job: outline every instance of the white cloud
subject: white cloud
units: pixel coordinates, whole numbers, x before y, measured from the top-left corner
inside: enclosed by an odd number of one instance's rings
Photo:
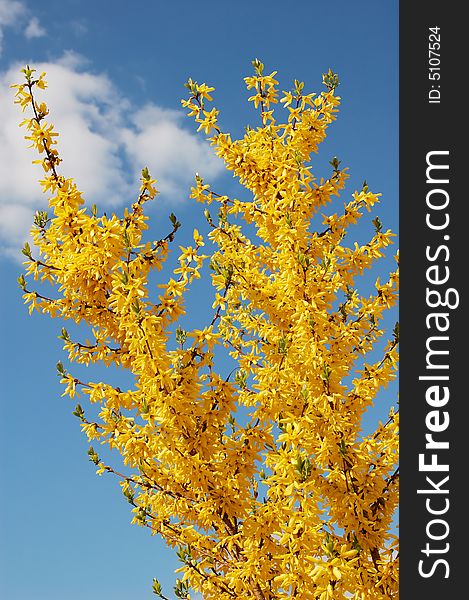
[[[9,27],[21,31],[27,39],[42,37],[47,34],[45,30],[41,25],[37,17],[31,16],[31,12],[25,2],[18,0],[0,0],[0,56],[2,53],[3,45],[4,29]]]
[[[26,12],[26,8],[23,3],[17,0],[0,0],[0,26],[9,26],[13,24],[17,21],[18,17],[22,16]]]
[[[36,17],[32,17],[29,21],[24,32],[26,39],[30,39],[42,37],[46,35],[46,30],[40,25],[39,21]]]
[[[135,171],[143,165],[148,165],[150,171],[158,180],[161,193],[173,196],[183,196],[187,194],[187,188],[194,179],[194,175],[197,171],[209,178],[217,175],[222,164],[215,159],[212,153],[207,151],[207,145],[202,140],[202,136],[198,137],[181,127],[181,121],[185,118],[182,112],[164,109],[149,103],[135,112],[131,119],[132,127],[125,129],[122,133],[122,138],[127,155],[131,157],[132,165]]]
[[[0,0],[0,54],[1,56],[3,45],[3,32],[6,27],[10,27],[18,23],[27,12],[26,8],[23,3],[16,0]]]
[[[129,100],[113,84],[105,74],[92,73],[83,57],[67,52],[59,61],[35,65],[38,72],[47,71],[48,90],[39,93],[51,110],[50,118],[59,133],[59,152],[64,161],[60,166],[60,172],[67,177],[73,177],[88,203],[104,207],[114,207],[131,202],[138,192],[138,179],[142,167],[147,166],[158,182],[161,197],[173,202],[186,200],[196,171],[212,179],[224,168],[207,143],[194,133],[183,128],[184,113],[162,108],[152,103],[141,106],[132,106]],[[2,125],[0,135],[0,253],[10,255],[16,251],[19,255],[22,242],[27,239],[33,212],[46,209],[47,199],[42,193],[37,180],[43,176],[41,167],[30,162],[38,157],[28,146],[18,125],[23,117],[18,106],[13,104],[13,94],[10,84],[21,80],[20,68],[24,65],[13,65],[5,72],[0,72],[0,104],[2,108]]]

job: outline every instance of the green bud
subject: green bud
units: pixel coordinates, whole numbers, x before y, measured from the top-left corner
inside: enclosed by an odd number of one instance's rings
[[[297,150],[295,150],[295,160],[297,164],[298,167],[301,167],[303,162],[302,156],[300,152]]]
[[[58,361],[56,365],[56,368],[59,375],[64,376],[66,375],[66,372],[63,365],[61,361]]]
[[[302,82],[298,80],[295,79],[294,82],[295,92],[298,96],[302,94],[301,93],[304,87],[304,82]]]
[[[22,69],[21,71],[25,76],[26,81],[29,83],[31,83],[33,73],[37,70],[29,68],[29,65],[26,65],[26,68]]]
[[[187,82],[183,85],[192,93],[194,93],[195,92],[197,83],[190,78],[189,78]]]
[[[35,215],[34,216],[34,223],[38,228],[43,229],[44,229],[48,221],[48,213],[44,211],[36,211]]]
[[[181,225],[181,223],[179,222],[174,214],[175,213],[171,213],[169,217],[170,221],[173,226],[174,230],[178,230]]]
[[[246,389],[247,373],[246,371],[242,369],[238,369],[235,374],[235,381],[241,389]]]
[[[131,247],[130,239],[128,234],[127,230],[124,230],[123,235],[123,239],[125,246],[126,249],[130,249]]]
[[[124,495],[127,499],[130,504],[133,504],[134,502],[134,493],[132,489],[128,486],[123,489],[123,493]]]
[[[184,563],[188,564],[192,562],[191,549],[190,545],[187,545],[183,546],[179,546],[176,552],[176,554],[179,560]]]
[[[329,366],[325,363],[323,366],[323,368],[322,379],[327,382],[328,382],[332,371]]]
[[[85,414],[83,409],[80,404],[77,404],[72,414],[77,417],[80,418],[81,421],[84,421],[85,417]]]
[[[256,75],[261,76],[263,72],[264,68],[264,64],[258,59],[256,58],[251,63],[254,68]]]
[[[310,261],[309,257],[302,253],[298,253],[298,261],[301,266],[306,270],[309,266],[310,265]]]
[[[311,473],[311,461],[307,456],[303,457],[299,454],[298,454],[295,465],[295,470],[301,482],[303,482],[307,480]]]
[[[230,264],[228,266],[223,268],[222,274],[224,275],[225,283],[225,287],[228,287],[231,283],[234,270],[233,266],[234,265]]]
[[[24,246],[23,247],[22,252],[25,256],[31,260],[32,260],[31,248],[28,242],[25,242]]]
[[[329,91],[332,91],[336,89],[339,85],[340,84],[338,74],[334,73],[330,68],[325,75],[324,73],[323,76],[323,84],[327,87]]]
[[[189,592],[189,585],[187,581],[183,581],[179,579],[177,579],[174,588],[174,590],[176,597],[182,600],[186,600]]]
[[[152,589],[153,593],[158,596],[161,596],[162,590],[161,584],[159,582],[156,578],[153,578],[153,582]]]
[[[287,352],[287,345],[288,341],[284,334],[282,336],[278,342],[278,353],[284,356],[286,356]]]
[[[338,444],[340,453],[343,457],[347,456],[347,447],[345,442],[342,438]]]
[[[205,209],[204,212],[204,216],[209,224],[213,224],[213,221],[209,211],[207,210],[209,209]]]
[[[143,527],[147,522],[147,520],[148,514],[145,508],[139,506],[138,511],[136,517],[137,520],[141,522],[140,523]]]
[[[185,330],[178,326],[176,330],[176,341],[182,346],[183,346],[187,338],[187,333]]]
[[[218,212],[219,225],[223,225],[223,224],[227,223],[227,218],[224,209],[220,208],[220,209]]]
[[[98,465],[99,461],[99,457],[92,446],[90,446],[87,452],[90,461],[94,463],[96,465]]]
[[[378,233],[382,231],[382,224],[378,216],[376,218],[372,220],[372,222],[375,228],[376,233]]]
[[[331,263],[331,259],[327,257],[325,258],[323,258],[320,264],[324,269],[325,272],[327,272]]]
[[[26,281],[23,274],[21,274],[18,278],[17,280],[18,284],[24,292],[25,290],[26,292]]]
[[[59,337],[59,339],[63,339],[64,341],[68,342],[71,340],[67,331],[63,326],[61,330],[61,335],[57,337]]]
[[[323,545],[324,550],[325,549],[326,553],[329,557],[333,557],[335,552],[335,543],[333,537],[332,539],[330,535],[326,530],[325,535],[325,542]]]

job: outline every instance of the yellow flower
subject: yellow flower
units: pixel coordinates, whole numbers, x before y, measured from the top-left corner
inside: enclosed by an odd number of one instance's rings
[[[256,74],[245,80],[255,107],[260,107],[260,124],[237,139],[218,128],[218,110],[204,108],[214,88],[188,81],[189,98],[181,102],[209,138],[215,152],[245,189],[239,200],[217,192],[197,174],[190,198],[212,205],[206,213],[210,257],[199,253],[205,244],[202,230],[192,229],[193,246],[178,238],[178,221],[172,214],[173,232],[161,231],[156,240],[148,239],[147,200],[156,196],[156,182],[144,168],[138,197],[121,215],[99,216],[98,208],[87,209],[75,183],[58,172],[60,161],[54,128],[44,120],[48,108],[35,97],[46,85],[43,74],[33,83],[31,68],[24,70],[27,82],[16,86],[16,104],[33,115],[22,122],[45,174],[40,186],[49,197],[49,214],[37,214],[32,235],[35,248],[24,247],[26,277],[18,279],[28,308],[77,325],[88,329],[76,338],[62,328],[63,346],[70,363],[85,366],[96,363],[128,371],[132,384],[129,390],[98,382],[83,383],[58,364],[65,395],[74,398],[82,391],[91,402],[91,414],[79,405],[74,410],[85,436],[117,451],[123,460],[122,470],[103,463],[91,447],[89,455],[99,474],[110,473],[121,479],[122,491],[131,506],[133,522],[161,536],[172,547],[177,547],[181,560],[180,596],[187,585],[205,597],[226,600],[244,597],[316,600],[355,598],[377,600],[398,598],[398,547],[391,533],[393,515],[398,503],[398,412],[391,408],[388,419],[366,436],[362,429],[363,417],[398,371],[397,336],[386,331],[384,317],[398,301],[398,269],[378,279],[371,293],[360,276],[386,255],[394,234],[376,226],[366,242],[354,242],[353,226],[366,211],[372,211],[381,197],[365,188],[349,197],[337,213],[327,208],[343,192],[348,174],[337,159],[324,179],[315,179],[310,161],[336,117],[339,100],[331,89],[318,95],[305,93],[298,81],[277,105],[276,71],[264,76],[262,62],[255,60]],[[204,259],[210,258],[212,293],[206,295],[206,321],[197,325],[187,307],[191,282],[204,275]],[[163,270],[173,244],[181,241],[174,259],[177,269]],[[329,71],[326,84],[337,79]]]

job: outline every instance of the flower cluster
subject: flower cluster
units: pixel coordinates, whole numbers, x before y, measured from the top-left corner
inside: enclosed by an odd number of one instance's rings
[[[182,102],[231,172],[252,195],[247,201],[218,194],[197,174],[191,197],[204,204],[210,241],[217,249],[210,257],[203,254],[204,237],[194,229],[192,246],[181,247],[177,267],[168,275],[159,274],[161,294],[151,300],[150,273],[161,271],[180,224],[173,214],[166,234],[153,242],[143,239],[148,226],[144,206],[157,195],[156,180],[143,168],[139,196],[123,216],[99,216],[96,208],[87,209],[74,182],[59,175],[55,128],[46,122],[47,106],[36,101],[35,90],[46,86],[43,74],[37,79],[32,69],[24,69],[25,82],[16,86],[16,100],[23,110],[30,108],[33,115],[23,121],[31,145],[40,153],[51,214],[37,213],[33,235],[36,255],[26,244],[26,275],[50,285],[54,294],[31,290],[24,275],[18,279],[30,309],[89,326],[92,339],[74,341],[64,327],[62,337],[70,362],[115,364],[132,372],[136,387],[125,391],[107,384],[80,381],[58,364],[67,395],[85,394],[99,409],[99,417],[90,421],[79,403],[74,411],[89,439],[119,451],[126,473],[102,461],[92,445],[88,456],[101,472],[115,473],[139,525],[146,526],[177,550],[182,564],[175,590],[178,597],[187,599],[191,588],[207,599],[230,600],[237,598],[323,600],[335,599],[388,600],[398,596],[397,540],[390,531],[398,500],[398,413],[394,408],[372,434],[362,434],[363,416],[397,372],[398,326],[387,341],[382,319],[398,298],[398,268],[383,282],[377,279],[373,293],[360,293],[360,277],[382,257],[393,238],[377,218],[368,244],[346,244],[348,229],[380,200],[366,185],[344,204],[342,213],[319,214],[343,190],[348,176],[337,158],[332,159],[330,177],[317,181],[311,172],[310,160],[338,111],[337,76],[329,71],[324,77],[326,89],[319,94],[306,94],[300,81],[279,100],[287,117],[278,123],[272,107],[280,97],[275,72],[264,76],[264,65],[256,59],[253,76],[245,78],[254,108],[259,109],[261,125],[235,140],[218,123],[218,110],[209,107],[214,88],[188,80],[189,97]],[[207,305],[208,322],[202,330],[185,331],[179,324],[187,291],[209,258],[214,292],[213,303]],[[221,372],[215,355],[228,350],[237,367],[229,375]],[[157,579],[152,591],[165,598]]]

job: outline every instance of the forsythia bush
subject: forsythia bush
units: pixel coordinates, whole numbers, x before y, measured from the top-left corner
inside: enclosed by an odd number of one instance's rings
[[[277,122],[273,106],[280,99],[274,73],[265,76],[262,62],[254,60],[254,75],[245,79],[254,105],[260,112],[261,126],[236,139],[219,128],[217,109],[209,108],[213,88],[188,80],[185,107],[208,137],[217,154],[252,196],[247,202],[218,194],[197,174],[191,197],[207,205],[205,215],[216,252],[204,256],[204,238],[194,229],[192,246],[181,247],[177,268],[165,276],[158,273],[160,293],[150,292],[149,275],[162,269],[180,224],[171,214],[171,228],[157,241],[145,241],[145,203],[154,201],[157,191],[148,169],[143,169],[139,197],[122,216],[99,216],[95,206],[88,210],[74,182],[60,175],[55,128],[46,122],[47,106],[36,98],[36,90],[46,88],[45,78],[27,66],[23,83],[16,86],[16,103],[33,115],[22,122],[32,146],[38,151],[45,175],[40,185],[49,196],[50,214],[37,212],[32,234],[37,253],[25,244],[27,275],[50,284],[54,293],[32,290],[23,275],[19,279],[28,306],[52,317],[89,325],[92,341],[75,341],[64,327],[62,336],[70,361],[86,365],[100,361],[129,370],[136,382],[129,391],[98,382],[83,382],[58,365],[66,392],[72,399],[79,391],[100,407],[99,417],[90,421],[79,403],[74,411],[87,437],[122,454],[124,474],[102,461],[92,445],[88,453],[100,473],[115,473],[134,514],[133,521],[160,535],[178,554],[182,564],[175,588],[176,597],[189,598],[193,589],[205,599],[386,599],[398,597],[398,551],[392,521],[398,502],[398,411],[391,409],[388,420],[369,435],[362,434],[362,418],[379,393],[397,373],[398,324],[386,343],[382,314],[397,303],[398,269],[368,295],[359,292],[360,278],[382,255],[394,234],[383,230],[379,218],[373,219],[374,230],[367,244],[346,245],[344,238],[350,226],[379,201],[366,184],[344,204],[343,211],[325,216],[319,213],[343,189],[348,175],[334,157],[329,179],[315,181],[309,161],[338,112],[337,76],[330,71],[323,76],[324,92],[308,95],[299,81],[280,100],[285,110],[284,122]],[[178,323],[191,282],[200,277],[204,261],[213,270],[214,304],[207,306],[207,327],[186,332]],[[220,369],[216,356],[229,350],[237,369]],[[158,597],[167,598],[155,578],[152,589]]]

